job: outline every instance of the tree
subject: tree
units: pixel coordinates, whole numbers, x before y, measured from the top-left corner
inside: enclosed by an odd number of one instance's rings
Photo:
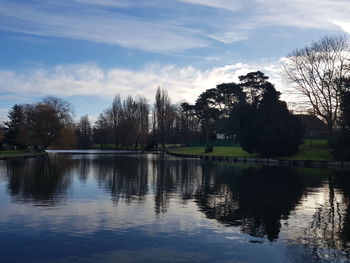
[[[114,143],[117,146],[121,144],[128,147],[132,145],[136,148],[141,144],[143,145],[147,143],[149,131],[149,106],[146,99],[144,97],[138,96],[135,100],[131,95],[122,100],[119,95],[116,95],[111,106],[101,113],[96,122],[93,129],[93,141],[102,145],[101,146]]]
[[[58,137],[65,126],[72,123],[72,110],[70,105],[68,102],[58,98],[52,97],[47,97],[43,99],[43,101],[35,104],[31,104],[25,105],[26,124],[27,132],[30,133],[31,142],[38,146],[38,148],[44,150],[50,146]]]
[[[25,115],[24,110],[22,105],[18,105],[16,104],[9,110],[8,117],[9,120],[5,122],[6,136],[6,141],[10,144],[20,148],[24,147],[25,144],[22,136],[24,132],[25,124]]]
[[[304,130],[300,121],[293,115],[289,112],[286,103],[279,99],[280,93],[276,91],[273,85],[267,81],[268,77],[258,71],[240,77],[242,89],[246,91],[245,102],[237,104],[231,112],[231,118],[234,123],[235,130],[237,135],[237,139],[243,149],[251,154],[255,152],[267,157],[274,156],[295,154],[298,150],[298,147],[302,140],[304,135]]]
[[[82,148],[88,148],[92,143],[92,129],[90,121],[88,115],[85,115],[81,117],[77,125],[77,129],[76,131],[78,139],[78,146]]]
[[[340,80],[340,125],[342,129],[350,130],[350,77]]]
[[[195,106],[194,104],[196,114],[201,123],[202,133],[205,140],[206,144],[208,144],[212,134],[214,133],[217,128],[217,124],[221,114],[220,107],[216,106],[217,93],[215,88],[211,89],[208,89],[200,95],[196,101]]]
[[[174,111],[174,107],[171,105],[171,101],[166,90],[162,89],[158,87],[155,98],[153,124],[153,132],[155,136],[158,143],[162,144],[163,148],[165,147],[165,143],[169,141],[171,131],[170,131],[174,123],[175,117]]]
[[[147,102],[146,98],[139,96],[137,99],[137,103],[138,115],[137,120],[138,118],[137,124],[138,122],[138,139],[136,144],[135,142],[135,148],[137,148],[137,143],[143,144],[144,145],[146,144],[148,140],[149,130],[149,111],[150,111],[148,102]]]
[[[315,115],[316,115],[326,122],[330,133],[337,122],[338,118],[340,102],[339,85],[339,80],[349,75],[349,69],[350,48],[348,40],[345,36],[327,36],[313,43],[309,46],[299,49],[294,50],[291,54],[286,57],[284,65],[286,79],[296,85],[296,91],[307,98]]]
[[[93,129],[93,142],[96,143],[100,144],[102,148],[112,141],[113,139],[111,135],[113,129],[110,125],[106,112],[100,114],[95,123]]]
[[[5,137],[6,130],[5,129],[1,124],[0,127],[0,150],[4,149],[3,148],[3,144]]]
[[[333,150],[333,153],[336,158],[340,160],[350,160],[350,78],[346,78],[339,80],[340,90],[340,122],[339,120],[340,127],[339,131],[332,136],[330,140],[330,144]]]
[[[113,131],[113,135],[112,135],[114,140],[114,144],[117,144],[116,145],[120,143],[119,138],[120,140],[120,125],[122,110],[122,104],[121,99],[119,94],[117,94],[114,99],[112,103],[112,105],[107,111],[109,119],[110,120]]]
[[[65,125],[62,129],[61,128],[60,134],[53,142],[51,146],[56,149],[72,149],[76,148],[78,144],[78,140],[76,132],[76,128],[74,124],[73,123]]]
[[[179,115],[179,142],[183,143],[187,143],[195,140],[199,138],[200,134],[200,122],[196,114],[195,110],[195,106],[190,104],[186,102],[182,102],[180,106]]]

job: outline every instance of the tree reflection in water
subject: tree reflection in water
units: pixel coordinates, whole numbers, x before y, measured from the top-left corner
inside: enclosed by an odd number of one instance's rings
[[[104,188],[110,192],[114,203],[117,204],[122,198],[123,202],[129,203],[133,201],[143,202],[148,190],[148,159],[143,156],[118,155],[118,156],[111,155],[111,156],[100,155],[93,159],[93,164],[97,170],[96,174],[99,186]]]
[[[74,160],[67,158],[64,159],[56,157],[46,157],[31,159],[15,159],[7,161],[7,166],[8,188],[15,201],[20,202],[33,202],[39,205],[54,205],[64,200],[66,192],[71,182],[72,177],[69,171],[74,167]]]
[[[328,175],[327,184],[324,185],[322,193],[317,204],[311,221],[308,226],[304,228],[302,232],[295,236],[295,243],[302,244],[301,246],[298,245],[292,246],[291,251],[296,262],[305,262],[306,258],[310,262],[350,262],[350,231],[349,227],[350,219],[350,179],[347,173],[339,171]]]
[[[110,193],[113,203],[124,202],[128,204],[132,202],[143,203],[149,197],[153,199],[155,215],[166,214],[172,199],[185,205],[190,202],[195,202],[198,208],[207,218],[215,220],[225,226],[238,228],[241,232],[256,237],[265,238],[269,241],[276,241],[282,233],[289,244],[290,258],[296,262],[320,262],[331,259],[335,261],[340,258],[339,253],[349,259],[350,235],[350,179],[346,172],[282,167],[249,166],[245,165],[175,158],[162,155],[123,155],[67,156],[58,156],[54,155],[49,158],[8,161],[7,165],[8,189],[15,201],[33,202],[37,204],[56,205],[67,196],[67,191],[72,181],[73,173],[83,183],[90,179],[88,175],[92,174],[99,187]],[[305,205],[313,200],[310,216],[304,211]]]
[[[269,241],[277,240],[281,226],[281,219],[287,219],[291,212],[299,202],[305,191],[306,187],[317,187],[320,182],[306,181],[299,175],[295,169],[275,167],[247,167],[240,165],[235,165],[215,164],[207,163],[203,169],[203,180],[202,187],[196,195],[197,202],[201,210],[205,213],[207,217],[215,219],[228,226],[239,226],[242,232],[258,237],[267,237]]]

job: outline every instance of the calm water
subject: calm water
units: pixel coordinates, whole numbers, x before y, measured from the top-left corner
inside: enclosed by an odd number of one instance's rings
[[[238,165],[189,159],[182,159],[159,155],[103,154],[85,155],[50,154],[49,158],[0,161],[0,262],[159,262],[350,262],[350,173],[332,170],[302,169]]]

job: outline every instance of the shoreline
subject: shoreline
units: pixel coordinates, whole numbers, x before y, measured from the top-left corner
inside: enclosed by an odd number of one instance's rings
[[[169,149],[161,150],[163,149],[151,150],[147,151],[143,150],[87,150],[81,149],[83,150],[49,150],[42,152],[9,153],[8,155],[0,156],[0,160],[18,159],[25,158],[32,158],[45,156],[49,154],[118,154],[132,154],[155,153],[159,153],[161,152],[172,156],[184,158],[193,158],[205,160],[220,161],[236,163],[259,164],[281,166],[310,167],[319,168],[350,168],[350,162],[344,161],[336,161],[314,160],[281,159],[268,158],[254,157],[245,157],[215,156],[192,154],[180,153],[176,153],[169,151]]]
[[[221,161],[236,163],[261,164],[267,165],[286,166],[304,167],[317,168],[350,168],[350,162],[342,161],[335,161],[313,160],[279,159],[266,158],[254,157],[238,157],[216,156],[200,155],[192,154],[174,153],[167,150],[165,152],[170,155],[177,157],[202,159],[206,160]]]
[[[2,157],[0,154],[0,160],[18,159],[27,158],[43,157],[44,156],[48,154],[44,151],[45,152],[31,152],[15,153],[10,153],[6,154],[6,152]]]

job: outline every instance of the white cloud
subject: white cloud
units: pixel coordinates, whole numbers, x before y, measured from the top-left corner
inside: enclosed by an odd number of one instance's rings
[[[348,22],[336,21],[338,20],[334,21],[334,24],[338,26],[345,32],[349,34],[350,34],[350,22]]]
[[[8,112],[9,109],[7,108],[0,108],[0,125],[1,125],[6,121],[8,120],[7,116]]]
[[[248,39],[263,30],[278,27],[290,27],[306,29],[316,29],[330,31],[338,31],[342,30],[349,33],[350,13],[350,0],[254,0],[250,1],[236,0],[163,0],[137,1],[115,0],[85,0],[53,1],[37,4],[3,0],[0,7],[0,30],[10,31],[46,37],[58,37],[90,41],[155,52],[164,52],[181,51],[193,48],[199,48],[213,45],[214,40],[226,44]],[[203,8],[209,8],[206,13]]]
[[[209,34],[208,37],[210,37],[216,40],[225,44],[229,44],[235,42],[248,39],[247,33],[245,32],[241,32],[227,31],[223,31],[218,33],[213,34]]]
[[[279,74],[281,69],[280,65],[278,61],[263,61],[261,62],[249,64],[239,63],[203,70],[196,69],[192,66],[182,67],[178,67],[174,65],[167,65],[163,66],[155,64],[151,64],[140,70],[134,71],[120,68],[104,69],[93,63],[76,64],[68,65],[60,65],[50,68],[36,68],[25,72],[5,71],[0,71],[0,92],[15,96],[17,95],[35,97],[41,97],[47,95],[52,95],[64,97],[88,95],[89,96],[110,97],[117,93],[124,97],[128,95],[135,95],[137,94],[145,96],[149,101],[153,101],[156,89],[159,86],[168,90],[170,96],[174,102],[185,100],[193,103],[200,93],[209,88],[213,88],[218,84],[225,82],[237,82],[239,76],[252,71],[260,70],[270,77],[270,80],[275,83],[277,88],[281,89],[282,85]]]
[[[315,29],[329,31],[343,31],[350,34],[349,26],[350,22],[349,11],[350,13],[350,1],[346,0],[265,0],[239,1],[238,5],[236,1],[232,1],[231,5],[225,1],[187,0],[178,0],[199,5],[205,5],[224,9],[233,12],[227,13],[218,13],[215,18],[207,19],[207,26],[213,27],[213,31],[209,31],[208,36],[218,41],[226,44],[247,39],[257,33],[262,29],[272,29],[278,27],[289,27],[305,29]],[[237,9],[232,9],[232,5],[237,6]]]
[[[123,0],[72,0],[73,4],[75,2],[77,3],[93,5],[109,6],[116,7],[124,7],[128,6],[127,2]]]
[[[223,9],[231,11],[236,11],[240,9],[241,7],[241,5],[239,1],[233,0],[178,0],[179,2],[183,2],[191,4],[199,5],[217,8]]]
[[[257,10],[260,10],[259,14],[256,20],[256,22],[263,26],[269,25],[280,26],[290,26],[302,28],[309,28],[331,30],[336,30],[337,28],[333,21],[337,18],[342,21],[349,21],[350,1],[340,0],[336,1],[332,0],[291,0],[287,1],[281,0],[256,0]]]

